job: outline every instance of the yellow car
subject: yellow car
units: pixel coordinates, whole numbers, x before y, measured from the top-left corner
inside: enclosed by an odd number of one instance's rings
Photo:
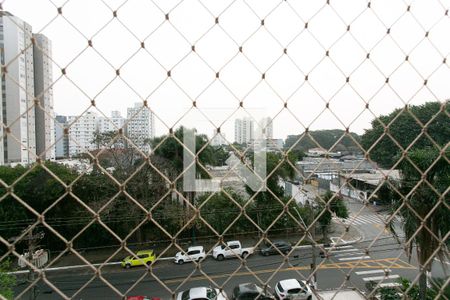
[[[128,268],[136,266],[145,265],[143,264],[149,265],[153,262],[155,261],[156,257],[153,250],[141,250],[143,251],[138,251],[135,256],[128,256],[122,260],[121,265],[123,267],[128,269]]]

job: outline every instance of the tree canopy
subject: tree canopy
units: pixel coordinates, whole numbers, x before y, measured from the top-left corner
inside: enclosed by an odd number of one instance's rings
[[[418,149],[426,147],[435,147],[434,143],[440,146],[444,146],[449,142],[450,136],[450,110],[449,101],[444,102],[428,102],[422,105],[407,106],[403,108],[395,110],[389,114],[378,117],[371,122],[372,128],[366,130],[361,139],[361,143],[365,150],[369,152],[370,158],[378,163],[382,167],[389,168],[393,166],[397,161],[402,149]]]

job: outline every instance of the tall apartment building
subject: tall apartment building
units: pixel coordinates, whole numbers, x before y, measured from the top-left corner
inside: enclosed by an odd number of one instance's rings
[[[77,116],[68,116],[67,121],[69,128],[69,141],[68,139],[69,147],[69,156],[72,157],[77,155],[88,151],[95,150],[97,146],[93,142],[95,132],[98,130],[97,126],[97,122],[98,118],[97,114],[93,112],[85,112],[81,117]]]
[[[154,138],[155,134],[155,126],[154,115],[147,107],[143,107],[143,103],[135,103],[134,107],[128,108],[127,111],[127,120],[126,133],[129,139],[142,151],[146,153],[150,151],[150,145],[147,143],[148,139]]]
[[[273,122],[271,118],[269,117],[264,117],[266,118],[262,118],[259,123],[259,132],[263,133],[261,138],[268,139],[270,140],[273,139]]]
[[[1,74],[1,109],[0,120],[9,128],[7,133],[0,129],[0,134],[3,138],[0,142],[0,164],[19,163],[25,164],[34,162],[37,154],[43,159],[55,159],[54,141],[53,100],[51,85],[52,81],[51,50],[51,42],[43,35],[39,34],[33,35],[31,26],[19,18],[5,11],[0,11],[0,55],[2,65],[6,65],[6,74]],[[35,96],[42,108],[35,105]]]
[[[251,118],[243,117],[245,118],[235,120],[235,142],[241,144],[246,144],[251,142],[254,138],[254,122]]]
[[[217,129],[214,129],[210,144],[213,146],[219,146],[227,144],[226,137],[227,136],[223,133],[217,133]]]
[[[43,159],[55,159],[55,133],[55,117],[53,107],[53,92],[52,85],[53,81],[52,74],[52,62],[50,58],[52,54],[51,41],[45,36],[41,34],[33,34],[34,42],[33,52],[34,70],[34,88],[35,96],[39,101],[39,106],[35,107],[36,141],[36,153]]]
[[[1,81],[2,91],[1,112],[2,122],[9,128],[9,132],[3,135],[3,150],[1,154],[4,163],[29,163],[35,161],[36,145],[35,120],[35,111],[32,107],[34,103],[34,79],[33,56],[33,47],[29,46],[31,42],[32,32],[31,26],[25,22],[7,12],[3,11],[0,14],[0,34],[1,64],[7,65],[6,74],[2,74]]]
[[[69,156],[69,140],[68,135],[64,135],[64,129],[67,128],[67,117],[58,115],[56,116],[55,125],[55,133],[54,138],[56,142],[55,143],[55,155],[56,159],[68,158]]]
[[[124,126],[125,122],[125,118],[123,117],[119,111],[113,111],[112,110],[110,118],[100,117],[98,119],[98,129],[100,133],[102,133],[112,131],[116,131]]]

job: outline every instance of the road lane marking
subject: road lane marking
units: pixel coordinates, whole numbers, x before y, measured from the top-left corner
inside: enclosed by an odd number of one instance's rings
[[[379,273],[391,272],[391,270],[387,269],[378,269],[376,270],[371,270],[361,271],[355,272],[355,274],[360,275],[372,274]]]
[[[400,277],[400,275],[396,274],[392,274],[394,275],[385,276],[381,276],[367,277],[363,278],[364,281],[377,281],[389,279],[396,279]]]
[[[369,259],[372,257],[368,256],[359,256],[357,257],[351,257],[339,258],[338,260],[342,261],[355,260]]]
[[[337,249],[335,250],[340,249],[344,249],[353,248],[353,246],[351,245],[344,245],[342,246],[326,247],[324,248],[327,250],[334,249],[332,250]]]
[[[327,253],[335,253],[350,252],[354,252],[361,251],[360,249],[354,248],[352,249],[336,250],[337,251],[333,250],[332,250]]]
[[[252,276],[256,274],[274,273],[275,271],[280,272],[302,271],[310,270],[310,266],[300,266],[290,267],[283,269],[273,269],[275,268],[259,270],[252,272],[245,272],[227,273],[215,275],[208,276],[208,278],[204,276],[193,276],[188,279],[191,281],[209,280],[209,278],[214,279],[229,278],[231,275],[236,276]],[[380,269],[379,263],[382,262],[388,263],[392,261],[397,261],[397,258],[387,258],[381,259],[366,260],[363,265],[357,262],[350,262],[334,263],[320,264],[317,269],[340,269],[365,268],[363,269],[372,268]],[[178,278],[176,279],[171,279],[162,281],[166,284],[172,284],[184,282],[186,278]],[[407,263],[400,260],[406,266],[393,267],[389,267],[393,269],[395,268],[402,269],[415,269],[417,268]],[[371,266],[367,263],[371,263],[376,264]]]
[[[335,255],[333,256],[336,257],[348,257],[352,255],[364,255],[364,252],[352,252],[350,253],[343,253]]]

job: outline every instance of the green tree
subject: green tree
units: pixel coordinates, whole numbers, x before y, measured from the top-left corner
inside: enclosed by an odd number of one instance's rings
[[[444,102],[429,102],[425,104],[417,106],[407,106],[401,109],[397,109],[388,115],[381,116],[373,120],[371,124],[373,128],[366,130],[361,139],[361,143],[365,150],[369,150],[370,158],[375,161],[383,167],[388,168],[392,167],[397,161],[398,157],[402,150],[407,148],[413,143],[411,149],[418,149],[426,147],[431,147],[435,143],[442,146],[448,143],[450,135],[450,110],[449,101]],[[426,129],[426,134],[421,130]],[[385,127],[387,128],[385,133]]]
[[[181,126],[169,135],[158,137],[150,141],[155,156],[162,157],[171,163],[173,169],[177,174],[181,174],[184,170],[183,161],[183,154],[185,150],[185,146],[183,146],[185,128]],[[196,172],[196,176],[202,178],[208,178],[210,177],[208,173],[205,169],[207,165],[213,164],[214,160],[214,148],[208,143],[208,139],[206,135],[196,134],[196,130],[193,129],[195,136]],[[196,192],[186,192],[182,190],[182,180],[177,180],[175,184],[179,192],[180,191],[190,204],[193,204],[196,196]],[[188,221],[189,217],[192,213],[186,202],[185,205],[185,210],[184,223]],[[192,238],[195,239],[195,223],[191,223],[192,233]]]
[[[15,285],[16,281],[16,277],[13,275],[8,274],[8,272],[12,271],[9,260],[5,260],[2,262],[0,262],[0,295],[5,298],[8,299],[13,299],[14,297],[13,288]]]
[[[436,250],[438,258],[443,262],[448,256],[448,239],[445,244],[440,244],[450,231],[450,225],[448,221],[450,200],[447,190],[450,185],[450,166],[448,162],[450,155],[449,149],[444,153],[432,148],[411,150],[407,153],[408,159],[403,159],[399,165],[402,172],[403,179],[397,185],[397,189],[400,193],[398,198],[394,200],[393,213],[398,209],[403,221],[403,229],[406,241],[411,241],[406,246],[408,256],[410,259],[415,248],[421,271],[419,281],[419,293],[422,300],[427,299],[426,271],[431,271],[433,257]],[[391,225],[391,230],[396,234],[395,227]]]
[[[243,198],[232,190],[228,188],[225,193],[224,191],[212,194],[209,193],[199,196],[196,201],[196,205],[200,210],[201,217],[203,217],[219,234],[223,234],[230,224],[237,218],[238,219],[227,233],[245,232],[250,230],[254,226],[243,216],[239,217],[241,210],[239,206],[244,206],[245,202]],[[209,230],[204,223],[201,223],[206,234]],[[246,210],[251,210],[252,206],[250,205]]]
[[[333,129],[331,130],[323,130],[311,131],[307,133],[303,133],[298,135],[289,135],[285,142],[284,148],[287,149],[291,148],[305,152],[309,149],[314,148],[320,147],[330,151],[353,152],[360,152],[360,149],[354,140],[358,142],[360,141],[360,136],[355,133],[347,133],[343,130],[337,129]]]
[[[318,218],[318,223],[323,236],[323,239],[325,243],[328,241],[328,233],[329,229],[332,219],[333,214],[340,218],[348,218],[349,214],[348,210],[343,199],[336,194],[332,193],[331,191],[327,191],[327,192],[316,199],[316,203],[319,204],[315,214]]]

